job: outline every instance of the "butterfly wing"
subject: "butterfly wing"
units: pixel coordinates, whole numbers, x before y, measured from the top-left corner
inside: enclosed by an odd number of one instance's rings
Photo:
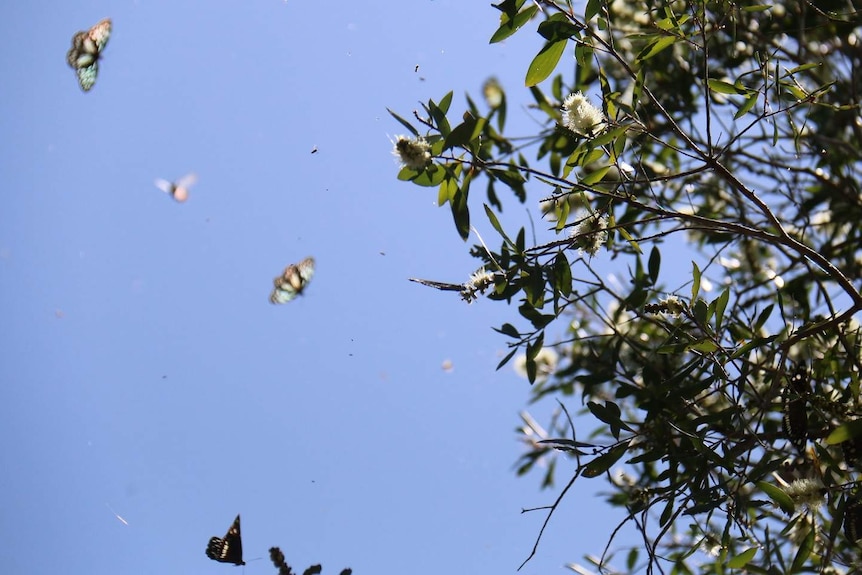
[[[172,183],[166,180],[162,179],[156,179],[154,183],[157,188],[164,192],[168,194],[172,194],[173,188],[174,187]]]
[[[76,71],[80,87],[85,92],[89,91],[95,84],[98,74],[98,62],[94,60],[89,66],[81,67],[77,68]]]
[[[78,32],[73,37],[72,42],[72,46],[67,53],[67,62],[70,67],[77,68],[79,59],[83,51],[83,47],[84,39],[87,33],[85,32]]]
[[[98,54],[104,49],[110,37],[112,26],[111,18],[107,18],[94,25],[87,33],[87,39],[95,45],[95,53]]]
[[[240,528],[240,515],[238,515],[230,528],[224,538],[212,537],[209,541],[206,552],[207,557],[216,561],[226,563],[232,563],[236,565],[246,565],[242,558],[242,546]]]
[[[195,173],[189,173],[176,181],[175,184],[176,187],[188,188],[195,184],[197,180],[197,177]]]
[[[283,304],[289,302],[302,293],[306,286],[314,275],[315,267],[315,261],[311,256],[296,264],[292,264],[287,267],[282,274],[274,279],[274,289],[270,297],[270,302],[274,304]]]
[[[444,291],[462,291],[464,288],[464,286],[460,284],[452,284],[423,279],[413,278],[409,278],[409,280],[414,282],[419,283],[428,287],[432,287]]]
[[[94,85],[98,75],[98,61],[111,33],[111,20],[106,18],[85,32],[79,32],[74,35],[72,41],[72,46],[67,53],[67,62],[76,72],[80,86],[85,92],[90,90]]]
[[[218,537],[212,537],[209,541],[206,552],[207,557],[216,561],[223,561],[225,545],[225,541]]]

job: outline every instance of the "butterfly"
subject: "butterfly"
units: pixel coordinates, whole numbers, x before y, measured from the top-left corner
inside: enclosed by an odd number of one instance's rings
[[[236,565],[246,565],[242,558],[242,546],[240,530],[240,515],[237,516],[224,538],[212,537],[209,541],[206,552],[207,557],[216,561],[226,563],[232,563]]]
[[[804,364],[800,364],[789,378],[787,384],[782,391],[782,404],[783,416],[782,425],[785,434],[790,441],[800,452],[804,451],[808,436],[807,397],[811,389],[810,379],[808,371]]]
[[[848,501],[845,507],[843,524],[845,536],[852,542],[857,541],[862,535],[862,504],[859,500],[853,499]]]
[[[464,284],[454,284],[422,279],[413,278],[409,278],[409,281],[419,283],[428,287],[432,287],[442,291],[459,291],[459,292],[464,290]]]
[[[290,301],[302,293],[306,286],[313,276],[315,268],[315,260],[311,257],[307,257],[298,263],[287,266],[282,274],[274,279],[273,283],[275,287],[270,296],[270,302],[274,304],[283,304]]]
[[[72,39],[72,45],[67,54],[67,63],[76,71],[81,89],[86,92],[90,90],[95,83],[98,73],[98,62],[110,36],[112,23],[110,18],[105,18],[87,31],[81,31],[75,34]]]
[[[155,180],[155,185],[164,192],[172,196],[174,200],[180,203],[185,202],[188,198],[188,189],[197,181],[197,177],[195,173],[190,173],[173,182],[162,179]]]

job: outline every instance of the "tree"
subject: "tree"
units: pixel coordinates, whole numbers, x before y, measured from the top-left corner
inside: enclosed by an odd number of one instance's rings
[[[541,128],[537,134],[516,137],[506,134],[507,94],[492,78],[483,86],[484,106],[470,96],[460,118],[452,110],[452,93],[426,104],[411,119],[392,113],[411,133],[397,140],[394,150],[404,164],[398,178],[438,190],[439,204],[450,206],[457,233],[467,241],[477,208],[476,183],[485,182],[484,215],[499,235],[470,249],[483,266],[461,285],[418,280],[472,300],[484,294],[493,301],[517,303],[519,317],[497,328],[512,346],[501,366],[522,350],[534,400],[556,398],[561,409],[545,430],[524,413],[526,449],[518,473],[531,472],[539,459],[548,462],[542,487],[556,486],[556,458],[574,458],[577,472],[562,480],[557,503],[576,480],[605,480],[611,505],[625,508],[644,545],[628,552],[620,571],[689,572],[738,567],[757,572],[801,571],[840,572],[861,565],[856,540],[862,536],[862,499],[855,469],[862,468],[860,326],[853,318],[862,308],[859,289],[862,205],[859,184],[862,161],[862,32],[857,3],[849,1],[752,3],[717,0],[588,0],[582,13],[563,0],[504,0],[496,6],[500,22],[492,43],[535,28],[544,42],[525,75]],[[526,202],[539,192],[545,219],[557,235],[550,241],[528,243],[525,225],[513,233],[500,223],[505,201]],[[587,430],[568,415],[577,411],[592,418]],[[611,570],[615,554],[606,550],[597,567]],[[629,278],[627,287],[608,281],[607,270]],[[574,70],[561,70],[562,56],[574,52]]]

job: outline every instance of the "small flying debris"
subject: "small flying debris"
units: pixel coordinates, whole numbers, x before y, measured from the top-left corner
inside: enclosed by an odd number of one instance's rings
[[[106,506],[113,515],[121,522],[125,525],[128,526],[129,524],[127,520],[126,520],[121,516],[107,503],[106,502]]]
[[[173,197],[177,202],[182,203],[188,199],[189,192],[189,188],[197,181],[197,177],[195,173],[190,173],[173,182],[161,179],[154,180],[156,187]]]

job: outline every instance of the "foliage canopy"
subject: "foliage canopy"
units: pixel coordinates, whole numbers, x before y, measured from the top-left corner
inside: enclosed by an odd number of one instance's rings
[[[536,30],[542,44],[524,75],[539,133],[518,137],[506,135],[507,95],[493,78],[484,85],[483,100],[468,97],[463,115],[452,113],[452,94],[427,102],[411,121],[392,113],[411,133],[395,146],[404,164],[398,178],[438,190],[438,204],[450,206],[457,233],[466,240],[477,208],[476,184],[485,182],[483,212],[500,238],[470,249],[485,270],[466,281],[460,294],[517,304],[519,317],[497,328],[512,347],[502,366],[523,349],[534,402],[549,397],[560,402],[561,410],[545,427],[522,413],[525,446],[518,473],[528,473],[544,461],[543,487],[554,486],[561,458],[574,463],[559,497],[578,479],[606,481],[609,504],[627,509],[626,520],[642,535],[642,548],[629,550],[620,566],[610,550],[594,561],[601,570],[693,573],[743,568],[756,572],[844,572],[861,566],[857,537],[862,537],[862,499],[856,469],[862,466],[860,327],[853,317],[860,311],[862,136],[862,20],[854,1],[756,3],[694,0],[588,0],[581,13],[565,0],[505,0],[496,6],[500,22],[491,42]],[[540,201],[545,220],[557,234],[552,241],[527,243],[528,229],[506,230],[499,219],[509,192],[518,203]],[[576,410],[594,429],[576,429],[568,415]],[[583,123],[590,111],[585,99],[595,101],[600,120]],[[608,279],[610,270],[628,278],[628,286]],[[574,69],[560,72],[565,57],[574,54]]]

